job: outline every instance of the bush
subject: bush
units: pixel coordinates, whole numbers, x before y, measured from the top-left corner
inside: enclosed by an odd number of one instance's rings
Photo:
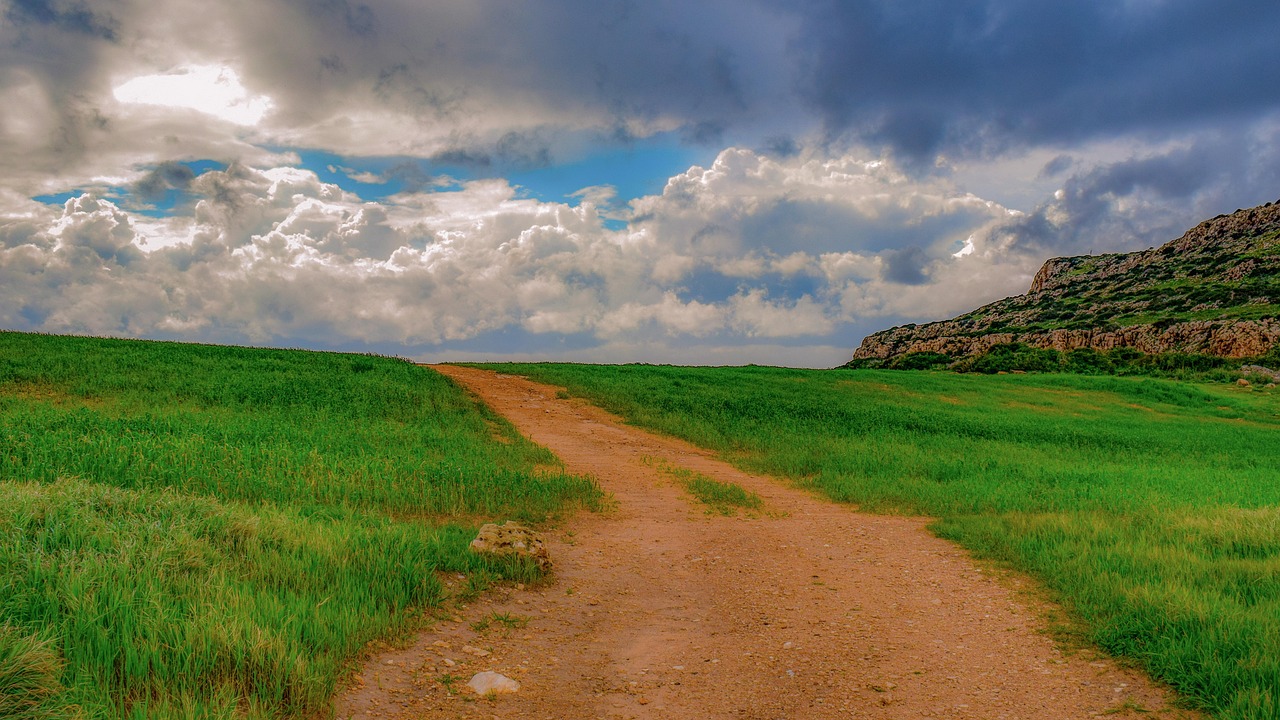
[[[1228,358],[1208,355],[1176,353],[1161,353],[1145,357],[1143,364],[1156,369],[1167,372],[1187,371],[1201,373],[1239,363]]]
[[[1055,350],[1035,348],[1022,343],[1007,343],[993,346],[985,353],[958,367],[958,370],[991,374],[995,373],[1016,371],[1043,372],[1058,371],[1061,367],[1061,353]]]
[[[904,370],[927,370],[950,365],[953,360],[949,355],[933,352],[924,351],[908,353],[895,359],[887,366],[891,369]]]
[[[1064,359],[1064,371],[1082,374],[1111,374],[1113,370],[1113,365],[1107,357],[1092,348],[1078,348],[1067,353]]]
[[[1141,365],[1141,360],[1146,357],[1145,353],[1133,347],[1116,347],[1106,353],[1107,357],[1117,374],[1124,374],[1125,371],[1133,370],[1137,368]]]

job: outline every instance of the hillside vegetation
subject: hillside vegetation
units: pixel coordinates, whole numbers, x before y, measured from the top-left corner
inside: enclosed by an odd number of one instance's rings
[[[897,327],[868,336],[854,354],[854,361],[889,360],[913,352],[934,352],[957,358],[980,353],[997,344],[1020,343],[1063,351],[1086,348],[1104,352],[1121,346],[1152,354],[1175,352],[1244,358],[1264,355],[1280,341],[1280,206],[1279,202],[1210,219],[1160,247],[1133,253],[1054,258],[1044,264],[1026,294],[1000,300],[947,321]]]
[[[1088,640],[1119,656],[1131,658],[1174,687],[1192,704],[1224,718],[1280,718],[1280,474],[1274,456],[1280,445],[1280,394],[1255,388],[1184,383],[1152,378],[1068,375],[963,375],[925,372],[784,370],[765,368],[681,368],[648,366],[502,365],[500,369],[559,385],[636,423],[714,449],[744,469],[773,474],[870,511],[932,514],[935,532],[1038,577],[1066,606]]]
[[[416,627],[444,597],[439,572],[466,573],[474,590],[493,578],[534,579],[535,566],[484,561],[466,549],[479,522],[491,519],[543,520],[572,507],[596,505],[600,493],[590,480],[565,475],[550,452],[529,443],[440,375],[399,360],[377,357],[0,333],[0,718],[308,718],[325,714],[336,686],[369,641],[396,637]]]

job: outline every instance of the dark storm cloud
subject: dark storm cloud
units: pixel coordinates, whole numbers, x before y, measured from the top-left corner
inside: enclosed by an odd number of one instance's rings
[[[1057,155],[1045,164],[1042,168],[1039,174],[1039,178],[1049,178],[1057,176],[1070,169],[1075,163],[1075,159],[1068,155]]]
[[[395,164],[382,174],[384,179],[390,181],[397,181],[402,183],[404,190],[410,192],[417,192],[429,187],[436,178],[426,171],[420,163],[407,160]]]
[[[948,0],[908,3],[887,0],[707,0],[701,3],[561,0],[522,4],[495,0],[272,0],[236,5],[173,0],[157,5],[99,0],[13,0],[6,13],[10,19],[8,67],[25,66],[42,77],[51,100],[66,109],[60,122],[72,136],[85,134],[72,110],[98,107],[111,89],[103,79],[135,71],[123,51],[109,57],[97,46],[148,41],[172,51],[153,71],[214,58],[233,58],[246,87],[275,103],[270,123],[297,143],[370,154],[412,151],[518,156],[526,166],[555,162],[566,133],[621,143],[674,129],[689,144],[774,147],[767,138],[802,138],[821,122],[831,142],[859,141],[892,150],[903,164],[928,172],[937,153],[971,160],[1050,143],[1063,148],[1122,135],[1147,140],[1191,132],[1226,120],[1247,122],[1280,111],[1280,64],[1271,35],[1280,24],[1280,5],[1269,0],[1082,1]],[[368,118],[389,113],[411,117],[419,124],[393,126],[402,148],[375,148],[368,137],[337,146]],[[153,37],[153,33],[215,26],[217,34]],[[772,151],[787,156],[790,143]]]
[[[95,0],[91,3],[74,0],[13,0],[0,17],[0,123],[8,130],[21,129],[20,134],[7,136],[4,153],[0,153],[0,172],[9,180],[43,174],[56,174],[81,163],[88,149],[110,133],[111,123],[100,102],[112,67],[104,58],[120,48],[125,22],[121,15],[122,3],[111,0]]]
[[[763,144],[759,149],[759,152],[779,157],[786,158],[793,157],[801,152],[801,148],[794,138],[789,135],[772,135],[764,139]]]
[[[1096,167],[1083,169],[1069,177],[1055,197],[1028,214],[1004,224],[1000,231],[1014,247],[1039,253],[1066,254],[1131,250],[1163,244],[1209,216],[1274,200],[1280,188],[1280,131],[1253,133],[1242,131],[1214,133],[1168,151],[1129,158]]]
[[[720,144],[727,128],[726,122],[718,120],[704,120],[695,123],[685,128],[682,134],[682,138],[686,143],[705,146]]]
[[[924,269],[930,262],[930,258],[920,247],[912,246],[887,252],[883,256],[885,262],[883,274],[885,280],[906,285],[920,285],[929,281]]]
[[[548,141],[537,134],[511,131],[504,134],[483,149],[470,148],[464,144],[434,153],[429,159],[436,165],[460,167],[483,172],[495,170],[502,171],[538,169],[550,165],[553,161],[552,150]]]
[[[644,137],[656,131],[679,130],[689,143],[720,143],[729,130],[772,116],[793,114],[785,52],[787,12],[760,2],[716,0],[693,4],[663,0],[641,3],[619,0],[512,3],[499,0],[444,0],[427,4],[403,0],[270,0],[224,12],[235,31],[229,37],[245,66],[246,82],[274,98],[278,121],[298,126],[351,112],[353,99],[372,97],[385,108],[419,118],[426,129],[444,126],[449,145],[471,153],[494,153],[507,132],[549,127],[551,136],[569,124],[600,137]],[[540,149],[523,153],[536,159]]]
[[[961,207],[947,213],[921,213],[917,207],[884,207],[872,218],[855,208],[838,205],[823,199],[781,199],[770,202],[759,202],[748,223],[734,230],[748,247],[770,247],[780,252],[839,252],[852,250],[878,253],[890,249],[945,244],[946,239],[965,233],[988,218],[988,211],[982,207]],[[955,249],[943,247],[948,253]]]
[[[197,175],[190,167],[181,163],[171,162],[166,162],[158,165],[133,184],[132,189],[135,194],[145,200],[155,200],[164,196],[168,190],[187,190]]]
[[[94,36],[113,41],[117,39],[118,23],[109,13],[94,13],[86,2],[72,2],[53,0],[13,0],[5,15],[5,19],[16,24],[33,23],[57,27],[77,33]]]
[[[545,167],[551,163],[551,150],[547,142],[535,134],[512,132],[508,132],[498,139],[495,145],[495,156],[503,165],[523,169],[528,169]]]
[[[938,0],[906,3],[889,0],[816,0],[803,6],[804,28],[795,51],[803,58],[802,91],[834,137],[845,134],[887,146],[906,160],[928,163],[938,153],[978,155],[1045,143],[1066,144],[1129,133],[1155,134],[1182,131],[1226,119],[1257,116],[1280,110],[1280,57],[1275,52],[1275,33],[1280,24],[1280,4],[1266,0],[1180,1],[1176,2],[1093,0],[1050,2],[1018,0]]]
[[[376,15],[372,7],[364,3],[352,3],[347,0],[303,0],[302,5],[318,14],[324,15],[341,22],[341,28],[352,35],[365,37],[374,35],[376,26]]]

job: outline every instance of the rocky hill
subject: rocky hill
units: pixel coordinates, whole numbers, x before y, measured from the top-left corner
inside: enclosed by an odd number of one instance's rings
[[[937,352],[956,358],[980,353],[998,344],[1014,342],[1065,351],[1086,347],[1101,351],[1128,345],[1146,353],[1177,352],[1236,357],[1262,356],[1280,340],[1280,205],[1280,201],[1205,221],[1179,238],[1160,247],[1134,253],[1054,258],[1044,263],[1026,294],[1007,298],[946,321],[896,327],[867,336],[854,354],[854,360],[890,359],[911,352]]]

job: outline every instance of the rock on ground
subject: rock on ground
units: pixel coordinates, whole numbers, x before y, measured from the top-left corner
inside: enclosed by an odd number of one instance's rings
[[[476,539],[472,541],[470,547],[477,552],[501,557],[511,555],[523,556],[532,558],[544,572],[552,568],[552,562],[544,541],[538,533],[513,521],[508,521],[503,526],[491,523],[483,525]]]
[[[507,694],[517,692],[520,688],[520,683],[497,672],[486,671],[478,673],[471,678],[467,685],[477,694],[482,696],[492,694]]]

